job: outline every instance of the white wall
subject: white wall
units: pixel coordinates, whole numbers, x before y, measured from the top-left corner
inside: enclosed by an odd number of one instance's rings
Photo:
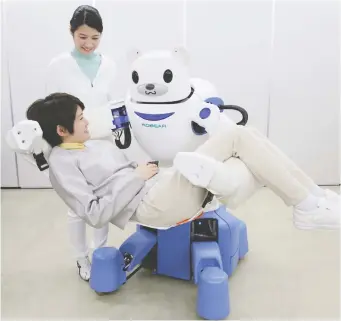
[[[275,26],[271,89],[270,98],[271,103],[269,127],[269,138],[320,184],[340,184],[339,134],[340,120],[340,47],[340,1],[323,0],[323,1],[277,1],[275,9]]]
[[[259,1],[255,0],[247,1],[224,0],[226,1],[209,0],[211,1],[187,1],[187,10],[186,38],[187,46],[191,53],[193,75],[207,79],[215,84],[226,104],[240,105],[249,112],[249,124],[256,127],[266,135],[268,106],[271,45],[271,26],[272,1]],[[233,115],[240,119],[239,113]]]
[[[11,99],[9,81],[8,65],[8,61],[6,35],[6,31],[4,27],[4,19],[6,16],[3,10],[3,3],[1,3],[2,10],[1,15],[1,26],[2,24],[1,33],[1,42],[2,46],[1,55],[1,147],[1,187],[18,187],[18,180],[16,160],[16,156],[7,146],[5,140],[6,134],[9,129],[13,126],[12,116]]]
[[[337,1],[275,1],[275,12],[272,0],[254,1],[217,0],[203,1],[155,1],[134,0],[114,1],[98,0],[94,2],[104,20],[104,32],[100,50],[115,59],[120,67],[121,77],[117,87],[118,92],[123,95],[128,77],[125,53],[128,48],[137,47],[146,50],[158,48],[171,48],[179,44],[185,44],[190,52],[193,76],[209,79],[217,86],[226,104],[238,104],[249,111],[249,123],[264,133],[299,164],[320,184],[340,184],[338,150],[339,66],[339,36],[337,27],[339,20]],[[27,106],[42,95],[44,70],[52,57],[73,47],[72,39],[69,33],[69,21],[74,10],[79,4],[92,4],[93,1],[21,1],[12,0],[6,2],[9,37],[9,69],[11,80],[12,104],[15,123],[24,118]],[[41,187],[50,185],[47,179],[35,168],[18,157],[19,184],[23,187]],[[144,158],[142,151],[134,144],[130,155]],[[10,153],[2,147],[2,160]]]
[[[178,45],[183,43],[184,17],[184,1],[162,0],[148,0],[116,0],[112,1],[102,0],[96,0],[96,7],[101,14],[103,20],[104,28],[103,37],[101,41],[101,50],[111,56],[117,61],[120,68],[120,73],[122,77],[118,85],[118,91],[124,95],[127,82],[130,78],[130,73],[127,73],[128,66],[126,58],[127,51],[132,48],[137,48],[142,51],[154,49],[170,49]]]

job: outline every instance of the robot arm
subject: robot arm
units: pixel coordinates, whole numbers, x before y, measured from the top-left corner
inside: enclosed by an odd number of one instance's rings
[[[207,132],[211,136],[219,126],[235,126],[236,123],[223,113],[224,110],[235,110],[241,113],[243,119],[237,123],[237,125],[245,125],[248,120],[248,114],[245,109],[241,107],[233,105],[223,105],[222,100],[217,97],[211,97],[202,102],[192,106],[193,107],[190,113],[190,121],[192,122],[192,126],[194,130],[197,134],[203,134]]]
[[[125,105],[123,100],[119,100],[117,101],[112,101],[102,107],[91,109],[84,109],[84,114],[85,118],[89,121],[89,130],[91,139],[99,139],[113,135],[115,138],[115,142],[118,148],[123,149],[129,148],[131,144],[131,133],[129,128],[130,124]],[[121,140],[122,135],[124,135],[124,140],[122,144]]]
[[[192,78],[191,83],[195,90],[196,95],[198,99],[197,102],[192,105],[192,109],[190,112],[190,120],[192,123],[192,127],[197,134],[203,134],[207,133],[211,135],[220,123],[226,126],[232,126],[235,124],[227,115],[222,112],[225,110],[235,110],[242,114],[242,120],[236,124],[239,125],[245,125],[248,120],[248,114],[246,110],[241,107],[234,105],[224,105],[224,101],[219,96],[216,89],[209,81],[199,78]]]
[[[227,127],[236,126],[236,123],[230,119],[227,115],[223,114],[218,106],[214,104],[206,102],[199,102],[196,104],[192,104],[189,116],[189,121],[192,122],[192,127],[197,134],[203,134],[208,133],[211,137],[217,129],[222,126]]]

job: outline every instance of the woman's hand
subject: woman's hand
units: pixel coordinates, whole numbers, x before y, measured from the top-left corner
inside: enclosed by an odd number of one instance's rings
[[[159,169],[157,165],[153,164],[141,164],[135,169],[138,174],[141,177],[145,180],[147,180],[154,176],[154,175],[158,173]]]

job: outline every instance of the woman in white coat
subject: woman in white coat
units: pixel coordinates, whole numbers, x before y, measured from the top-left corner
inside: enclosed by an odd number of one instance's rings
[[[77,8],[74,13],[70,22],[70,29],[74,42],[75,46],[71,52],[64,53],[53,59],[48,67],[46,82],[46,94],[61,92],[72,94],[83,101],[87,109],[98,108],[115,99],[114,94],[115,92],[114,83],[116,75],[116,70],[114,62],[102,54],[95,52],[99,44],[103,30],[102,19],[97,9],[84,5]],[[86,238],[86,226],[83,220],[70,210],[68,212],[68,223],[71,242],[76,254],[77,265],[80,277],[88,282],[90,277],[91,265],[88,254],[89,251]],[[108,224],[102,228],[94,230],[93,248],[97,248],[105,245],[107,241],[108,231]]]

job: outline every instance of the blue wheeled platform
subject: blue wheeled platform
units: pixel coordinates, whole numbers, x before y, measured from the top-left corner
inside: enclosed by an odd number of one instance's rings
[[[225,207],[221,206],[216,210],[206,212],[198,218],[178,226],[165,230],[159,230],[137,225],[137,231],[122,244],[119,250],[113,251],[103,248],[98,249],[94,252],[90,284],[96,292],[111,292],[117,290],[126,280],[119,268],[125,273],[141,267],[151,269],[154,274],[169,276],[169,277],[191,281],[198,286],[197,305],[197,314],[206,319],[222,319],[228,316],[230,309],[228,283],[228,278],[234,273],[239,261],[248,253],[248,246],[247,229],[245,223],[238,219],[227,211]],[[109,285],[105,286],[104,279],[108,280]],[[102,259],[107,256],[107,265]],[[100,253],[107,251],[105,255]]]
[[[204,213],[200,218],[167,230],[155,230],[157,234],[157,249],[152,253],[154,262],[153,267],[156,274],[187,280],[192,280],[191,247],[192,242],[202,242],[213,241],[217,243],[219,247],[222,259],[223,269],[230,277],[236,268],[238,263],[248,252],[248,248],[247,229],[245,223],[226,211],[226,207],[222,206],[216,210]],[[138,226],[138,230],[149,229],[142,226]]]

